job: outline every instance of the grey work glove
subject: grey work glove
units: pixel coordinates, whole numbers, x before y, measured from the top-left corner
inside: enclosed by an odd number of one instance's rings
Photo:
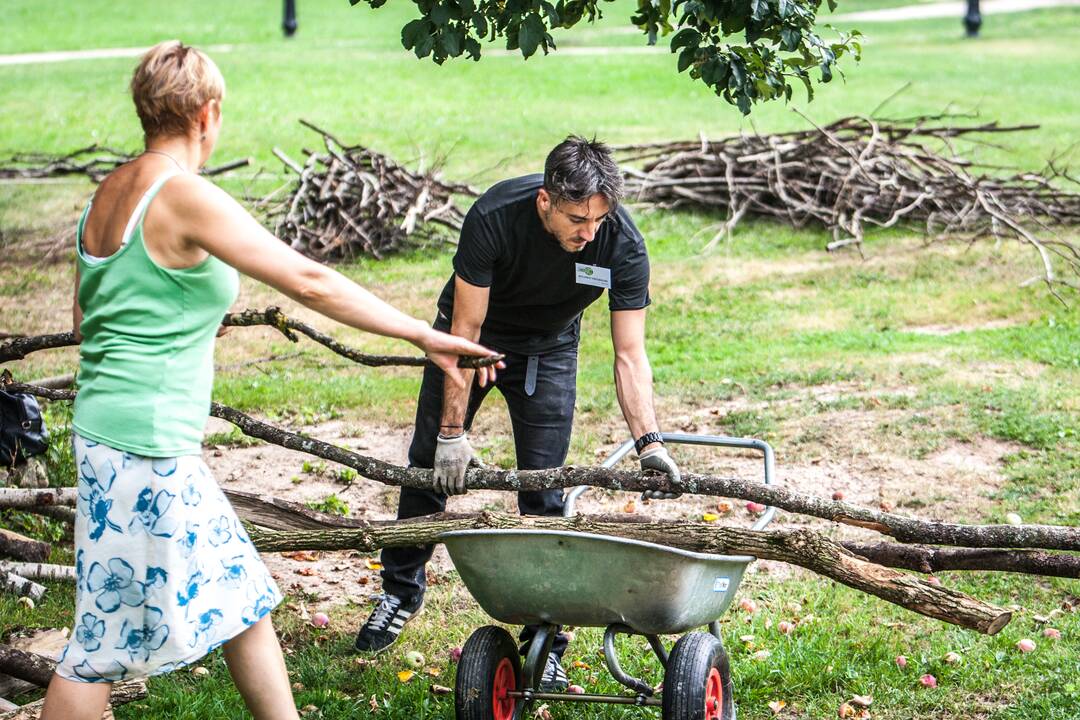
[[[667,474],[673,483],[681,482],[681,474],[675,462],[668,453],[667,449],[662,446],[646,452],[639,457],[641,471],[647,471],[651,470]],[[660,491],[646,490],[641,495],[641,499],[673,499],[679,497],[682,493],[668,493]]]
[[[479,465],[466,433],[453,437],[438,436],[434,462],[434,491],[449,495],[466,494],[465,476],[466,470],[470,464]]]

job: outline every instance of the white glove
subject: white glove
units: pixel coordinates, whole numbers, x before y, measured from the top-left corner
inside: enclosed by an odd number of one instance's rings
[[[447,495],[456,495],[466,493],[465,474],[467,467],[471,464],[479,464],[465,432],[457,436],[451,437],[438,436],[434,462],[434,480],[433,487],[435,491]]]
[[[652,470],[667,474],[673,483],[679,483],[681,479],[681,474],[676,464],[664,446],[660,446],[644,453],[639,458],[641,470],[646,471]],[[669,493],[660,491],[646,490],[641,495],[641,499],[673,499],[679,497],[682,493]]]

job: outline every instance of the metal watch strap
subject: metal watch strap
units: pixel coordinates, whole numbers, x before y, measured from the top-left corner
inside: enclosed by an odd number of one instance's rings
[[[655,442],[663,443],[663,436],[658,432],[653,431],[646,433],[636,440],[634,444],[635,452],[640,453],[643,447]]]

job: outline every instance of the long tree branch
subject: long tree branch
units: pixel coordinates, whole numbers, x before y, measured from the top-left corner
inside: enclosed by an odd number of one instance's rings
[[[739,498],[844,524],[865,528],[890,536],[903,543],[929,543],[964,547],[1031,548],[1073,551],[1080,550],[1080,528],[1049,525],[971,525],[926,521],[796,492],[780,486],[766,486],[756,482],[685,472],[676,484],[665,475],[596,467],[564,466],[548,470],[496,470],[473,468],[466,472],[466,485],[471,489],[530,491],[588,485],[623,491],[649,490]],[[227,406],[212,402],[211,415],[234,423],[245,435],[351,467],[364,477],[392,486],[428,489],[432,488],[432,470],[402,467],[269,425]],[[75,394],[70,391],[39,388],[18,383],[4,383],[0,382],[9,392],[22,392],[56,400],[72,400]]]
[[[275,531],[249,526],[251,539],[260,551],[351,549],[370,552],[384,548],[437,543],[445,532],[468,529],[533,529],[583,532],[635,539],[713,554],[748,554],[758,558],[788,562],[807,568],[836,581],[926,616],[992,635],[1009,623],[1010,612],[961,593],[862,559],[817,533],[806,529],[761,531],[687,524],[683,522],[628,523],[598,521],[581,516],[569,518],[531,517],[485,512],[469,519],[415,519],[382,526],[296,531]]]
[[[292,342],[299,342],[297,331],[339,355],[359,364],[373,367],[396,366],[423,367],[431,362],[425,357],[379,355],[367,354],[339,342],[309,325],[288,317],[276,307],[271,306],[263,310],[249,309],[239,313],[227,313],[221,324],[227,327],[269,326],[276,329]],[[13,338],[0,345],[0,362],[23,359],[27,354],[40,350],[78,345],[73,332],[60,333]],[[482,358],[460,357],[458,366],[464,368],[476,368],[492,365],[501,360],[502,355]]]

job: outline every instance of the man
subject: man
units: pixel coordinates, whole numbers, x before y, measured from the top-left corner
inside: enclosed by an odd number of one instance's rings
[[[680,472],[662,444],[653,408],[651,370],[644,344],[645,309],[649,304],[649,263],[644,242],[626,210],[619,205],[623,181],[606,145],[572,135],[553,149],[546,160],[544,173],[499,182],[478,199],[466,216],[453,263],[454,273],[441,294],[435,326],[505,353],[505,368],[494,383],[506,399],[512,423],[518,469],[543,469],[563,466],[569,447],[576,394],[577,353],[582,311],[608,290],[617,397],[635,442],[642,468],[664,472],[678,482]],[[474,382],[462,389],[445,379],[441,371],[429,367],[424,373],[409,456],[410,466],[434,468],[435,491],[402,488],[398,514],[401,519],[443,511],[447,495],[464,493],[466,468],[476,461],[466,433],[489,388]],[[383,598],[357,635],[356,646],[359,651],[378,652],[395,642],[402,628],[421,608],[426,585],[424,567],[432,553],[432,546],[384,549]],[[562,489],[518,493],[518,505],[524,515],[562,515]],[[558,634],[545,669],[543,689],[565,689],[568,681],[559,661],[566,647],[566,637]],[[520,639],[526,643],[536,630],[526,626]],[[647,493],[652,497],[674,497],[664,493]]]

